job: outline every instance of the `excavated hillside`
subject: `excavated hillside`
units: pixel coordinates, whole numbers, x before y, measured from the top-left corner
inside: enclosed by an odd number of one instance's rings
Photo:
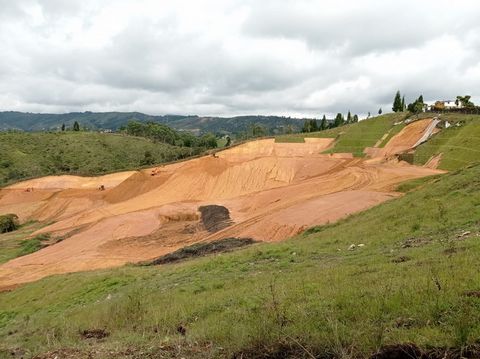
[[[311,226],[335,221],[348,215],[368,208],[400,195],[393,190],[396,184],[405,180],[442,173],[433,168],[415,166],[396,160],[394,155],[412,149],[432,131],[434,120],[428,119],[415,122],[407,126],[390,140],[384,148],[367,150],[371,157],[364,159],[355,158],[350,154],[321,154],[333,145],[334,140],[326,138],[307,138],[304,143],[277,143],[272,139],[249,142],[205,157],[146,170],[125,172],[91,178],[68,176],[46,177],[19,183],[0,190],[0,213],[16,213],[23,222],[31,220],[40,221],[46,225],[34,234],[48,233],[59,241],[35,253],[14,259],[0,266],[0,289],[39,279],[54,274],[103,268],[152,259],[194,243],[226,238],[250,238],[263,241],[279,241],[296,234]]]

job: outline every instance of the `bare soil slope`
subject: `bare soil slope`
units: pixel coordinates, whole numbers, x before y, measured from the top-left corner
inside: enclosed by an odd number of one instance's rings
[[[409,179],[441,173],[437,170],[382,160],[391,150],[410,146],[423,136],[428,124],[413,123],[392,139],[376,161],[354,158],[348,154],[320,154],[333,144],[333,139],[310,139],[304,143],[275,143],[273,139],[255,141],[220,152],[215,155],[141,171],[125,172],[94,178],[85,178],[69,176],[47,177],[23,182],[0,190],[0,213],[17,213],[22,221],[35,220],[51,223],[36,233],[48,233],[63,240],[30,255],[14,259],[0,266],[0,288],[36,280],[54,274],[103,268],[156,258],[190,244],[222,238],[243,237],[266,241],[283,240],[313,225],[335,221],[352,213],[363,210],[399,195],[391,190],[397,183]],[[205,228],[200,206],[224,206],[230,219],[221,225]]]

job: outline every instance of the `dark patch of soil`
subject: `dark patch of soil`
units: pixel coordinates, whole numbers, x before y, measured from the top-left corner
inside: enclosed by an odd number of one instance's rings
[[[464,247],[451,247],[446,249],[442,252],[446,255],[452,255],[458,252],[466,250],[466,248]]]
[[[409,238],[405,240],[404,240],[401,245],[402,248],[406,248],[419,247],[427,244],[431,242],[430,240],[422,238]]]
[[[408,343],[404,343],[406,344],[402,344],[388,345],[383,347],[376,353],[371,356],[371,359],[418,359],[422,358],[422,351],[414,344]]]
[[[480,358],[480,345],[473,345],[462,348],[431,348],[426,350],[422,350],[414,344],[410,343],[389,345],[383,347],[376,353],[371,356],[370,359],[476,359]]]
[[[434,348],[427,351],[423,355],[422,359],[476,359],[480,358],[480,345],[479,344],[468,346],[464,348]]]
[[[65,348],[47,352],[33,357],[33,359],[115,359],[119,358],[138,359],[203,358],[259,359],[333,359],[339,357],[329,350],[317,348],[313,349],[306,345],[299,342],[282,342],[270,345],[259,344],[240,351],[230,356],[221,347],[216,347],[211,343],[190,343],[185,340],[180,343],[174,343],[154,347],[144,348],[132,347],[120,350],[108,350],[104,348],[91,347],[83,350]],[[480,359],[480,345],[476,344],[461,348],[434,348],[422,349],[412,343],[386,345],[368,358],[373,359]],[[352,354],[350,358],[365,358]]]
[[[233,223],[230,217],[229,211],[226,207],[217,205],[208,205],[206,206],[202,206],[198,208],[201,214],[201,221],[207,231],[211,233],[214,233],[225,228],[229,226]]]
[[[462,294],[467,297],[480,298],[480,291],[478,290],[473,290],[469,291],[466,291]]]
[[[185,342],[181,344],[171,344],[145,348],[139,347],[131,347],[120,350],[112,350],[107,348],[97,347],[91,347],[80,350],[65,348],[47,352],[36,356],[32,359],[117,359],[121,358],[126,359],[166,359],[189,358],[227,358],[223,353],[223,349],[219,348],[214,348],[211,343],[189,343]]]
[[[20,358],[26,358],[28,354],[29,354],[27,350],[20,348],[15,348],[11,349],[7,349],[9,350],[4,349],[0,349],[0,357],[4,357],[6,358],[8,357],[13,359]]]
[[[65,348],[44,353],[33,357],[33,359],[87,359],[95,358],[90,353],[79,351],[81,350],[69,349]]]
[[[414,326],[416,322],[415,321],[413,318],[406,318],[400,317],[395,320],[394,326],[398,328],[410,328]]]
[[[80,335],[85,339],[102,339],[108,337],[110,333],[109,333],[103,329],[88,329],[80,332]]]
[[[311,359],[312,357],[320,359],[333,359],[335,355],[327,353],[320,354],[313,352],[303,345],[295,343],[285,343],[280,343],[270,346],[265,346],[261,345],[244,350],[234,354],[231,359],[307,359]]]
[[[177,332],[183,336],[185,336],[187,331],[185,327],[183,325],[179,325],[177,328]]]
[[[407,256],[402,256],[392,259],[392,262],[395,263],[401,263],[411,260],[411,258]]]
[[[205,256],[211,254],[231,251],[257,242],[250,238],[226,238],[221,240],[205,243],[200,243],[188,246],[171,253],[167,254],[156,259],[147,264],[150,265],[157,265],[177,262],[191,258]]]
[[[188,224],[184,226],[184,227],[181,231],[181,233],[186,234],[192,234],[196,233],[199,229],[200,225],[198,224],[196,225]]]

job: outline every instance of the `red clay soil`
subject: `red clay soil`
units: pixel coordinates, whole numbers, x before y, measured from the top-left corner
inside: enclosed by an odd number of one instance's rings
[[[441,173],[434,169],[393,162],[355,159],[349,154],[324,155],[320,153],[332,145],[333,139],[309,139],[304,143],[275,143],[273,139],[250,142],[218,153],[216,157],[209,156],[147,170],[119,173],[100,177],[88,178],[69,176],[51,176],[23,182],[0,190],[0,213],[17,213],[22,221],[37,220],[50,224],[33,234],[51,233],[53,237],[66,236],[64,240],[32,254],[14,259],[0,266],[0,288],[37,280],[48,275],[110,267],[152,259],[197,242],[234,237],[248,237],[256,240],[271,241],[283,240],[311,226],[335,221],[348,215],[371,207],[400,195],[391,190],[396,184],[405,180]],[[228,209],[231,221],[230,225],[213,234],[206,230],[200,219],[199,207],[210,205],[224,206]],[[406,138],[408,145],[423,134],[417,128],[419,121],[403,129],[416,125]],[[403,147],[398,137],[403,131],[392,139],[395,143],[385,148]],[[103,185],[105,190],[98,189]]]

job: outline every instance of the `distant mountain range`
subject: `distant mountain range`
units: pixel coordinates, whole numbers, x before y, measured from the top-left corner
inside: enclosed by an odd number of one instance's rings
[[[237,134],[247,131],[251,125],[256,124],[263,125],[269,134],[280,134],[289,131],[297,132],[301,130],[305,119],[275,116],[260,116],[214,117],[204,117],[193,115],[186,116],[176,115],[167,115],[159,116],[149,115],[137,112],[76,112],[61,114],[45,114],[8,111],[0,113],[0,130],[18,129],[24,131],[44,131],[60,129],[63,123],[68,128],[72,128],[75,120],[83,127],[100,130],[116,130],[130,120],[135,120],[143,122],[151,121],[165,124],[177,130],[190,131],[199,134],[210,132],[221,134]]]

